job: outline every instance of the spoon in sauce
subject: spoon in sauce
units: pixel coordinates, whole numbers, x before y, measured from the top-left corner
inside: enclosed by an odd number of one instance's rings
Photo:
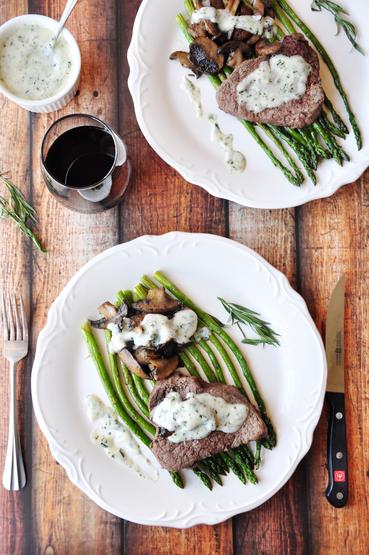
[[[68,0],[65,7],[62,15],[59,21],[59,25],[58,26],[54,37],[51,44],[51,48],[53,49],[58,39],[60,34],[64,27],[66,22],[73,10],[78,0]]]

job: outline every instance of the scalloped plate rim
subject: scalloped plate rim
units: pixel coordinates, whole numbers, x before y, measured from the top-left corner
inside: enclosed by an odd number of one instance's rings
[[[288,481],[311,446],[313,438],[313,434],[320,417],[324,400],[327,369],[325,351],[321,337],[309,312],[305,301],[302,296],[292,288],[286,276],[278,270],[252,249],[234,240],[212,234],[179,232],[169,232],[161,235],[145,235],[107,249],[98,254],[81,267],[68,282],[52,304],[48,312],[47,322],[38,337],[31,377],[31,387],[33,406],[37,421],[43,434],[47,439],[52,456],[65,470],[70,481],[75,485],[103,509],[119,517],[139,524],[183,528],[187,528],[199,524],[213,525],[224,521],[238,514],[252,510],[263,504],[278,492]],[[296,309],[306,318],[320,347],[323,374],[322,387],[308,420],[303,427],[306,433],[306,443],[295,456],[295,460],[289,470],[278,484],[250,506],[222,510],[212,513],[206,512],[174,519],[162,521],[146,519],[132,519],[127,511],[116,509],[100,498],[91,487],[89,487],[86,480],[80,480],[77,471],[75,480],[64,461],[66,456],[62,453],[63,449],[51,434],[43,416],[37,393],[38,376],[40,368],[40,357],[43,344],[48,341],[49,329],[52,325],[52,317],[58,306],[73,288],[83,274],[91,267],[113,253],[118,252],[135,243],[176,238],[181,236],[229,243],[245,251],[265,267],[272,275],[278,279],[283,287],[282,294],[295,304]]]
[[[148,129],[144,118],[139,99],[139,86],[135,82],[133,69],[138,61],[137,50],[137,43],[139,35],[139,25],[144,14],[145,9],[150,0],[143,0],[140,5],[135,18],[131,40],[127,53],[127,58],[130,71],[128,79],[128,87],[133,101],[136,118],[142,133],[149,144],[153,149],[166,163],[172,167],[188,182],[204,189],[212,196],[234,202],[247,207],[261,209],[278,209],[298,207],[315,200],[327,198],[333,195],[341,188],[359,179],[369,166],[369,144],[365,147],[367,151],[367,159],[362,162],[353,163],[352,160],[345,168],[345,179],[336,179],[335,183],[332,183],[333,177],[324,190],[318,185],[297,202],[269,202],[264,198],[263,202],[241,196],[224,187],[220,191],[217,185],[208,178],[189,171],[182,165],[169,156]],[[270,174],[272,180],[274,168],[270,167]],[[350,166],[351,171],[347,170]]]

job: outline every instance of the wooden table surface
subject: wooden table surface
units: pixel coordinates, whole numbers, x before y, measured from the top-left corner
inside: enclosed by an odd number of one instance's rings
[[[31,318],[32,348],[24,368],[19,368],[17,379],[21,435],[28,474],[28,486],[20,492],[11,493],[0,489],[0,554],[110,554],[125,553],[129,555],[232,554],[369,554],[369,398],[368,394],[369,342],[368,314],[369,296],[369,172],[354,184],[346,186],[331,198],[314,202],[300,208],[272,211],[247,209],[212,197],[200,188],[187,183],[150,149],[138,128],[127,86],[128,71],[126,57],[134,18],[140,2],[136,0],[81,0],[67,25],[77,38],[82,52],[82,77],[79,95],[59,114],[33,115],[0,97],[0,171],[8,170],[38,211],[39,217],[38,233],[47,242],[48,254],[37,254],[10,222],[0,222],[0,288],[23,292]],[[214,527],[200,526],[185,531],[141,526],[120,520],[99,508],[68,481],[65,471],[53,459],[33,414],[30,389],[32,360],[38,335],[45,322],[49,306],[75,272],[88,260],[105,249],[144,234],[159,234],[172,230],[205,232],[228,236],[254,249],[285,274],[306,300],[314,320],[323,334],[328,297],[343,270],[347,277],[346,338],[346,399],[351,498],[345,509],[333,509],[325,499],[327,410],[323,413],[315,434],[312,448],[286,486],[262,507]],[[134,170],[131,187],[121,206],[96,216],[75,214],[61,207],[45,189],[39,168],[39,152],[42,136],[55,118],[70,112],[86,112],[98,115],[119,130],[128,147]],[[57,18],[61,13],[65,0],[0,0],[0,23],[22,13],[42,13]],[[4,461],[7,438],[8,385],[7,372],[0,372],[2,407],[0,422],[0,468]]]

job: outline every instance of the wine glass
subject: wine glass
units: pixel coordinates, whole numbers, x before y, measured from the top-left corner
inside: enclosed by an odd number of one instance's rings
[[[63,117],[54,122],[44,136],[41,147],[41,170],[46,184],[49,190],[63,205],[72,210],[84,213],[94,213],[103,211],[117,205],[122,199],[129,183],[131,171],[131,165],[127,155],[126,148],[121,138],[105,123],[95,116],[86,114],[72,114]]]

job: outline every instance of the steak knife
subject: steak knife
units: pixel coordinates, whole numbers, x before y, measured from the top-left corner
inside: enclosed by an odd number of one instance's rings
[[[329,302],[327,315],[326,330],[326,351],[328,366],[328,375],[326,397],[330,407],[330,418],[328,432],[328,463],[329,481],[326,491],[326,498],[334,507],[341,508],[346,504],[348,497],[348,474],[345,407],[344,396],[344,310],[345,288],[345,277],[343,273],[336,285]]]

